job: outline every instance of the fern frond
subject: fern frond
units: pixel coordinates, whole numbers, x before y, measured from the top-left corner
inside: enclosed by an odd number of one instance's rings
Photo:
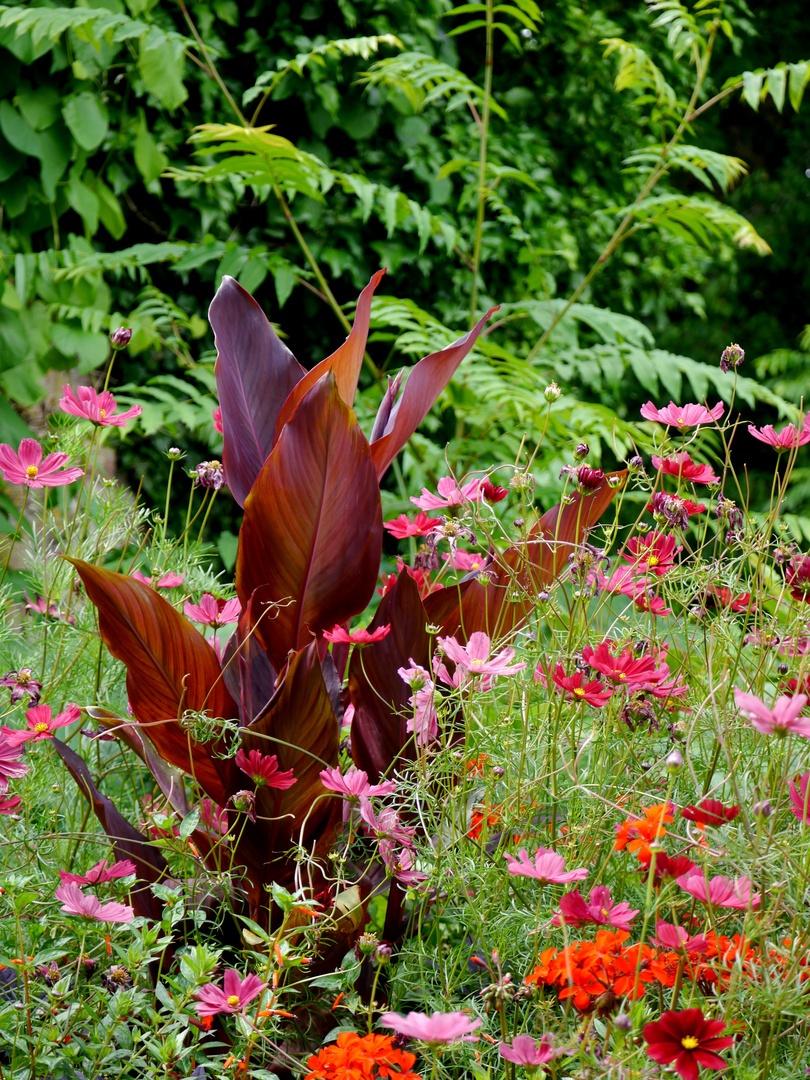
[[[676,92],[665,79],[660,69],[656,66],[643,49],[636,45],[619,38],[607,38],[599,42],[606,47],[603,56],[606,58],[614,52],[618,53],[619,66],[614,81],[615,88],[618,93],[628,89],[642,91],[653,94],[658,104],[673,107],[677,102]]]
[[[748,220],[729,207],[706,199],[670,194],[663,194],[645,199],[641,203],[626,206],[616,210],[617,216],[623,217],[629,213],[634,215],[638,223],[634,228],[656,226],[711,250],[717,241],[729,241],[742,248],[751,247],[761,255],[771,254],[771,248]]]
[[[668,152],[666,160],[668,167],[677,167],[685,169],[712,192],[714,180],[724,193],[728,193],[748,172],[748,166],[742,159],[697,147],[688,145],[677,145]],[[650,172],[658,166],[662,159],[660,147],[637,150],[624,160],[625,166],[634,167],[640,172]]]
[[[151,35],[153,45],[160,39],[182,43],[186,47],[195,48],[194,41],[174,31],[165,31],[153,24],[147,24],[131,18],[128,14],[115,14],[104,8],[32,7],[26,5],[22,7],[0,6],[0,28],[16,27],[16,38],[28,32],[35,46],[46,39],[56,42],[65,31],[72,31],[81,39],[97,46],[102,39],[117,43],[127,40]]]
[[[366,71],[359,74],[357,81],[366,86],[387,86],[398,89],[405,95],[415,112],[421,112],[428,106],[444,100],[447,112],[470,103],[478,109],[483,105],[484,90],[456,68],[424,53],[410,51],[397,56],[378,61]],[[503,119],[508,119],[505,110],[491,97],[490,109]]]

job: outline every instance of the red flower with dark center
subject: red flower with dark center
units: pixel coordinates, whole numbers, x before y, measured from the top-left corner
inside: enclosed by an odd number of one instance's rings
[[[659,469],[665,475],[672,475],[692,483],[711,483],[719,480],[713,471],[710,465],[700,464],[692,461],[688,453],[684,451],[671,457],[663,459],[652,455],[652,462],[655,468]]]
[[[667,1011],[659,1021],[648,1023],[643,1030],[648,1055],[659,1064],[672,1064],[683,1080],[698,1080],[698,1065],[715,1070],[725,1069],[727,1063],[717,1052],[733,1045],[733,1037],[719,1035],[727,1027],[724,1020],[707,1020],[698,1008],[679,1012]]]
[[[785,579],[794,600],[801,602],[810,602],[810,556],[802,556],[792,559],[786,571]]]
[[[697,865],[685,856],[671,857],[661,851],[657,851],[654,872],[654,886],[658,887],[671,882],[688,873]],[[639,852],[637,857],[645,868],[643,872],[646,880],[647,870],[651,861],[652,853],[649,849],[644,852]]]
[[[727,588],[710,585],[707,591],[706,599],[718,607],[739,612],[749,611],[752,605],[751,594],[746,592],[735,595]]]
[[[687,820],[692,821],[701,826],[719,827],[735,819],[741,810],[739,805],[732,806],[727,808],[717,800],[707,798],[702,800],[699,806],[690,805],[682,809],[681,816]]]

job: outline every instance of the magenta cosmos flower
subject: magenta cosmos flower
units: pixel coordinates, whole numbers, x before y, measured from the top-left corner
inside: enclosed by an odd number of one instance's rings
[[[662,409],[658,409],[649,401],[639,409],[645,419],[659,422],[668,426],[674,426],[682,431],[718,420],[724,413],[724,404],[720,401],[710,410],[703,405],[689,403],[682,406],[677,405],[671,401],[668,406]]]
[[[18,670],[8,672],[0,681],[0,686],[11,689],[10,703],[15,704],[27,696],[29,706],[36,706],[39,700],[43,686],[42,682],[33,678],[32,668],[28,667],[22,667]]]
[[[373,796],[391,794],[396,791],[396,782],[388,781],[375,785],[369,784],[367,772],[357,769],[356,765],[351,765],[345,774],[341,774],[340,769],[332,768],[320,771],[319,775],[323,785],[327,789],[340,794],[351,803],[359,802],[361,797],[369,798]]]
[[[52,718],[50,706],[44,705],[39,705],[26,712],[27,727],[23,729],[2,728],[2,734],[9,746],[18,747],[27,742],[39,741],[53,737],[54,731],[62,727],[70,725],[80,719],[81,711],[75,704],[69,704],[65,711]]]
[[[20,778],[28,773],[29,768],[24,762],[20,761],[20,745],[12,745],[6,738],[0,738],[0,794],[7,794],[9,787],[9,780]]]
[[[471,1042],[478,1041],[478,1037],[472,1033],[483,1023],[480,1019],[471,1020],[464,1012],[441,1013],[435,1012],[430,1015],[411,1011],[404,1017],[392,1012],[383,1014],[380,1018],[381,1025],[392,1028],[399,1034],[416,1039],[434,1046],[455,1042]]]
[[[502,1041],[499,1045],[499,1053],[502,1058],[532,1070],[551,1061],[565,1052],[563,1049],[555,1049],[550,1040],[550,1036],[544,1035],[539,1042],[529,1035],[524,1034],[514,1037],[511,1047]]]
[[[35,439],[25,438],[21,443],[16,454],[8,444],[0,444],[0,467],[7,482],[15,484],[22,484],[32,488],[53,487],[67,485],[84,475],[84,471],[78,467],[64,468],[69,456],[64,453],[52,453],[43,459],[42,449]]]
[[[647,1045],[647,1055],[660,1064],[672,1064],[682,1080],[698,1080],[700,1066],[714,1070],[723,1070],[728,1063],[716,1052],[727,1048],[733,1044],[733,1036],[719,1036],[726,1026],[724,1020],[706,1020],[699,1008],[677,1012],[667,1010],[659,1021],[646,1024],[642,1033]]]
[[[418,497],[411,497],[410,501],[416,505],[420,510],[429,511],[445,507],[460,505],[468,502],[481,500],[483,493],[481,479],[475,479],[462,486],[458,485],[453,477],[444,477],[438,480],[437,486],[438,496],[433,494],[426,488],[422,488],[422,495]]]
[[[777,433],[771,424],[758,429],[753,425],[748,425],[748,433],[756,439],[772,447],[779,453],[807,444],[810,440],[810,427],[808,423],[810,415],[807,416],[800,430],[789,424]]]
[[[389,634],[391,629],[390,625],[383,625],[370,632],[364,628],[349,632],[345,627],[337,625],[330,631],[323,631],[323,637],[328,641],[333,643],[354,644],[365,645],[381,641]]]
[[[438,638],[438,643],[447,658],[468,672],[470,677],[510,675],[524,669],[527,665],[523,662],[514,665],[509,662],[515,658],[515,648],[508,647],[490,658],[491,647],[490,638],[483,632],[477,631],[471,634],[466,647],[459,644],[454,637]]]
[[[184,574],[172,572],[167,573],[163,575],[155,581],[154,576],[146,576],[139,570],[135,570],[129,575],[134,579],[144,585],[157,588],[176,588],[184,585]]]
[[[292,787],[297,781],[293,774],[293,770],[279,771],[277,755],[262,755],[259,751],[254,749],[247,754],[241,750],[237,752],[234,759],[235,763],[240,770],[252,779],[257,787],[269,787],[283,790]]]
[[[570,871],[564,871],[564,858],[550,849],[541,847],[531,860],[525,848],[520,849],[516,859],[508,853],[503,854],[509,865],[508,870],[510,874],[514,875],[531,877],[545,884],[559,884],[586,879],[588,872],[588,868],[580,868]]]
[[[410,537],[427,535],[437,526],[441,524],[442,519],[429,517],[425,512],[419,512],[412,523],[405,513],[396,518],[384,523],[384,528],[392,534],[396,539],[402,539]]]
[[[709,880],[701,869],[696,869],[677,879],[677,884],[696,899],[713,906],[736,909],[744,909],[759,906],[761,895],[751,892],[751,880],[743,876],[732,880],[719,875]]]
[[[614,656],[611,651],[611,645],[616,645],[612,640],[605,640],[595,650],[590,646],[585,646],[582,651],[583,658],[591,668],[599,672],[616,685],[625,685],[633,689],[636,685],[660,681],[660,673],[656,668],[655,659],[649,652],[638,658],[634,656],[632,648],[628,647],[618,656]]]
[[[99,426],[122,426],[142,413],[142,406],[135,405],[125,412],[116,416],[117,406],[115,399],[110,391],[104,391],[100,394],[90,386],[78,386],[76,392],[67,384],[63,388],[63,397],[58,403],[63,412],[88,420]]]
[[[693,483],[711,483],[719,481],[710,465],[696,463],[692,461],[689,454],[685,451],[667,458],[652,456],[653,466],[665,475],[671,475]]]
[[[561,689],[568,700],[578,702],[584,702],[594,707],[599,708],[603,707],[613,694],[613,689],[604,690],[602,682],[597,680],[585,681],[585,675],[581,672],[577,672],[570,676],[566,675],[562,664],[558,662],[552,676],[553,682]],[[540,682],[547,687],[547,676],[540,662],[534,671],[534,681]]]
[[[136,865],[130,860],[120,860],[108,865],[106,860],[101,860],[84,874],[79,875],[60,870],[59,875],[63,885],[71,883],[78,885],[93,884],[98,884],[128,876],[136,872]]]
[[[703,954],[708,952],[709,946],[708,940],[702,933],[691,938],[684,928],[659,920],[656,929],[658,937],[652,939],[653,943],[667,949]]]
[[[20,796],[10,796],[8,797],[0,797],[0,814],[13,814],[21,804],[22,800]]]
[[[70,914],[108,922],[121,923],[133,922],[134,912],[132,907],[112,902],[103,905],[93,894],[84,895],[77,884],[68,881],[56,889],[54,894],[56,899],[62,901],[62,910]]]
[[[243,981],[236,970],[230,969],[225,972],[222,988],[210,982],[201,987],[194,993],[197,1000],[195,1007],[198,1014],[202,1017],[210,1017],[223,1013],[243,1013],[249,1003],[262,993],[267,984],[261,981],[257,975],[249,973]]]
[[[675,564],[675,557],[683,550],[682,546],[676,546],[675,536],[657,531],[653,531],[645,535],[630,537],[621,556],[633,565],[637,573],[652,573],[658,576],[664,576]]]
[[[761,733],[783,736],[793,733],[810,739],[810,718],[801,719],[800,714],[807,704],[808,698],[802,694],[780,696],[774,704],[773,709],[769,709],[758,697],[735,688],[734,695],[737,706],[750,720],[753,727]]]
[[[591,891],[587,901],[583,898],[578,889],[561,897],[560,910],[552,919],[552,924],[556,926],[566,925],[576,927],[588,924],[608,926],[623,930],[628,929],[639,909],[631,909],[629,904],[624,902],[616,904],[612,899],[609,888],[605,886],[596,886]]]
[[[808,794],[808,787],[810,787],[810,772],[805,772],[799,779],[799,784],[798,788],[793,782],[788,782],[791,803],[790,810],[802,824],[810,824],[810,809],[808,805],[810,797]]]
[[[184,605],[184,613],[189,619],[213,627],[219,627],[229,624],[238,622],[241,614],[241,605],[238,598],[228,600],[218,599],[208,593],[203,593],[198,606],[187,600]]]

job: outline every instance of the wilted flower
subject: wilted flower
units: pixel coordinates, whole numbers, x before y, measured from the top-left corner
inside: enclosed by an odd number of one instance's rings
[[[64,468],[69,456],[65,453],[52,453],[43,458],[42,449],[35,439],[27,438],[21,441],[18,452],[14,452],[8,444],[0,444],[0,466],[6,482],[25,485],[30,488],[54,487],[67,485],[84,475],[84,471],[78,467]]]
[[[202,487],[218,490],[224,485],[224,475],[222,463],[216,460],[202,462],[196,466],[195,470],[196,476],[195,483]]]
[[[18,670],[9,672],[0,680],[0,686],[11,688],[10,703],[15,704],[28,696],[30,706],[37,706],[42,690],[42,683],[32,677],[32,669],[28,667],[23,667]]]
[[[736,369],[744,362],[745,356],[744,350],[737,343],[732,343],[724,349],[721,355],[719,366],[721,371],[726,373],[732,368]]]

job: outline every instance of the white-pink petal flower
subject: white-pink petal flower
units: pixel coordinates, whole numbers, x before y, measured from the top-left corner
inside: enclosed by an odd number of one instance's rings
[[[807,696],[800,694],[779,696],[771,710],[756,696],[735,688],[734,695],[737,706],[750,720],[753,727],[761,733],[781,735],[794,734],[810,739],[810,718],[800,716],[808,701]]]

